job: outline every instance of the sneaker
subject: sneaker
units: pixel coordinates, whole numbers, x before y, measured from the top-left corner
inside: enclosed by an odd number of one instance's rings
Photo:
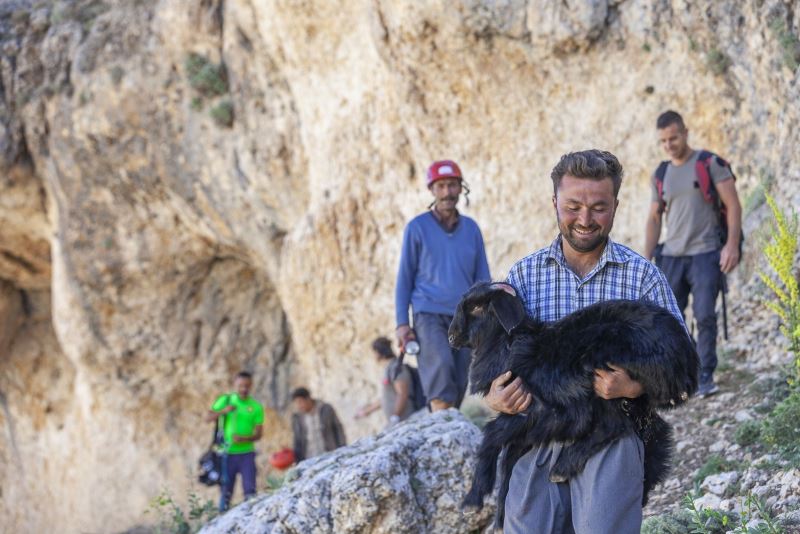
[[[719,390],[719,388],[712,379],[711,381],[701,384],[700,385],[696,394],[697,397],[702,399],[710,396],[716,394]]]

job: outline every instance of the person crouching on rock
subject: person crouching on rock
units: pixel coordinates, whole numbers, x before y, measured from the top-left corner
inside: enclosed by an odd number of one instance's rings
[[[222,477],[219,510],[224,512],[229,507],[237,473],[241,475],[245,501],[256,494],[256,485],[255,442],[261,438],[264,419],[263,405],[249,395],[252,385],[252,374],[241,370],[234,379],[234,392],[221,395],[215,400],[207,417],[208,421],[212,422],[220,416],[223,420],[225,453],[222,460]]]

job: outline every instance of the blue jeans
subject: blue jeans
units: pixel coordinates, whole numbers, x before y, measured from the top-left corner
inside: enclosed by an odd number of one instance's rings
[[[692,311],[697,324],[696,346],[701,363],[700,384],[711,382],[717,363],[716,343],[718,330],[717,325],[716,304],[717,296],[720,290],[723,276],[719,266],[720,252],[716,250],[705,253],[689,256],[663,256],[661,267],[674,294],[679,308],[683,314],[688,304],[688,298],[691,293],[693,298]]]
[[[228,509],[233,492],[237,472],[241,475],[245,501],[256,494],[256,475],[255,452],[239,454],[225,454],[222,458],[222,472],[221,495],[219,505],[219,510],[223,512]]]

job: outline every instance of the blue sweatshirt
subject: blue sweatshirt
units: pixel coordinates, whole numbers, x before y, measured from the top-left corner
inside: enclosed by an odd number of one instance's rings
[[[456,307],[462,296],[475,282],[491,280],[482,236],[476,221],[461,214],[458,223],[452,233],[446,232],[430,211],[413,218],[405,228],[399,268],[396,285],[396,326],[410,324],[408,311],[410,303],[415,313],[423,312],[453,315]]]

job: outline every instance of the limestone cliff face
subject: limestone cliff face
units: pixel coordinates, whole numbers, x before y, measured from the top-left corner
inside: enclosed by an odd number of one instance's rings
[[[287,442],[288,388],[302,383],[336,406],[354,438],[379,426],[356,427],[353,408],[373,397],[379,371],[369,357],[368,343],[376,334],[391,332],[394,277],[404,222],[428,204],[422,174],[432,158],[458,159],[472,188],[468,213],[482,225],[493,274],[500,279],[514,260],[549,242],[555,231],[548,171],[565,151],[599,146],[617,153],[627,170],[614,237],[638,247],[649,193],[647,176],[660,158],[652,126],[659,111],[674,106],[687,116],[693,144],[718,151],[735,161],[744,195],[766,177],[775,177],[772,189],[783,205],[800,205],[798,1],[766,0],[754,2],[478,0],[406,2],[399,0],[159,0],[8,0],[0,5],[0,372],[0,514],[24,530],[122,530],[143,521],[142,510],[163,485],[184,495],[209,430],[199,416],[239,367],[255,370],[256,394],[268,407],[266,450]]]

